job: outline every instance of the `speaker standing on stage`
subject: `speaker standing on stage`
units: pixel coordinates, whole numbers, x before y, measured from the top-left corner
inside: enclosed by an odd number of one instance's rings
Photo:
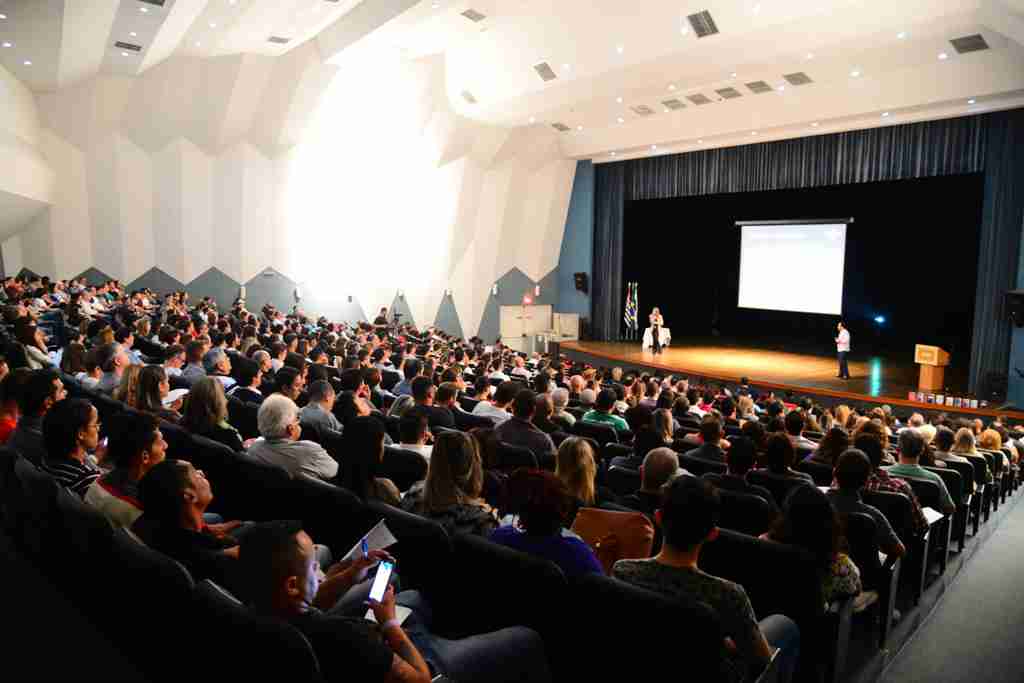
[[[850,349],[850,334],[841,321],[837,324],[838,334],[835,340],[837,348],[837,353],[839,365],[839,378],[850,379],[847,361],[847,356]]]
[[[654,354],[661,353],[662,349],[660,341],[660,330],[664,323],[663,318],[658,307],[654,307],[649,317],[649,321],[651,328],[653,350]]]

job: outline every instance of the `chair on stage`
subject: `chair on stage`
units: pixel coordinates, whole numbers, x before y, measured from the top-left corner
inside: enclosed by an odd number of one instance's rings
[[[661,346],[666,347],[670,345],[671,339],[671,333],[670,328],[662,326],[660,329],[659,340]],[[653,349],[653,336],[651,328],[647,327],[644,332],[642,345],[642,349]]]

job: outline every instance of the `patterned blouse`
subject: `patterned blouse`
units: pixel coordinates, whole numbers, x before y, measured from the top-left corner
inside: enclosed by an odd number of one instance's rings
[[[823,593],[826,604],[840,598],[859,595],[862,590],[862,586],[859,569],[851,559],[845,553],[837,553],[831,565],[830,572],[823,580]]]

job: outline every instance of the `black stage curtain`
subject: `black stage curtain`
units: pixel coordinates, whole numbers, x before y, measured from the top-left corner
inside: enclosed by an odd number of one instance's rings
[[[1003,310],[1002,292],[1015,286],[1022,220],[1021,208],[1024,191],[1024,168],[1020,161],[1024,144],[1024,109],[1006,112],[919,123],[601,164],[596,165],[593,331],[595,339],[616,340],[621,336],[623,303],[622,276],[624,201],[737,192],[800,188],[967,173],[985,172],[986,178],[970,378],[971,390],[980,394],[982,381],[991,372],[1006,372],[1011,330]],[[955,254],[951,254],[950,269],[955,271]]]

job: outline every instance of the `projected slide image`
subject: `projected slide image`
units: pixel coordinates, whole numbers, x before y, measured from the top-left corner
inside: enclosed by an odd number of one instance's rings
[[[846,224],[795,224],[791,225],[742,225],[738,307],[744,308],[839,315],[842,311],[846,232]]]

